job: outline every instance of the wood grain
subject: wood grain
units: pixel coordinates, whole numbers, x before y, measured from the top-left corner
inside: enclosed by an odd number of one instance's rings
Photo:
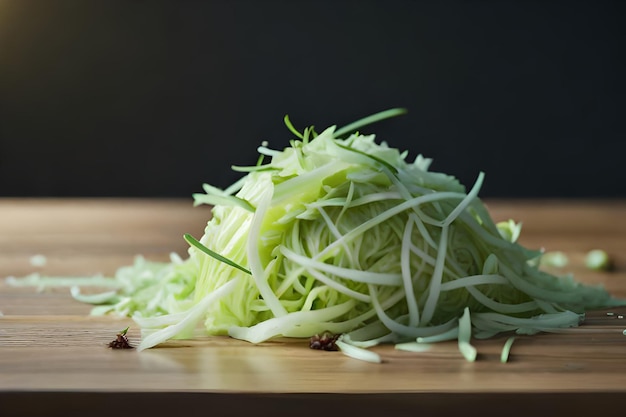
[[[207,410],[219,410],[225,415],[249,414],[262,415],[319,415],[320,410],[368,414],[457,415],[473,408],[481,415],[522,415],[561,412],[577,415],[593,412],[601,402],[606,410],[623,405],[626,393],[626,308],[590,312],[584,325],[563,333],[516,337],[508,364],[498,360],[505,336],[475,342],[480,357],[472,364],[460,357],[455,343],[442,343],[421,354],[397,351],[390,346],[375,347],[385,361],[379,365],[354,360],[337,353],[309,350],[306,340],[278,340],[255,345],[223,337],[173,341],[143,352],[110,350],[107,345],[118,331],[130,325],[129,340],[137,345],[140,335],[129,318],[89,316],[90,307],[72,300],[66,288],[39,291],[35,288],[14,288],[2,283],[0,287],[0,404],[0,415],[109,415],[116,401],[123,401],[126,412],[149,412],[160,416],[182,411],[171,404],[187,404],[185,415],[198,415]],[[205,207],[193,207],[187,200],[58,199],[0,199],[0,277],[21,276],[37,271],[43,274],[70,276],[109,275],[139,254],[153,260],[166,260],[172,251],[184,256],[187,246],[181,235],[187,232],[200,236],[211,212]],[[513,218],[523,222],[522,243],[529,247],[563,251],[572,259],[567,268],[580,281],[605,285],[614,295],[626,298],[626,201],[510,201],[487,201],[494,220]],[[584,254],[592,248],[603,248],[612,256],[615,268],[608,272],[588,271],[584,266]],[[31,265],[30,258],[38,253],[49,260],[43,268]]]

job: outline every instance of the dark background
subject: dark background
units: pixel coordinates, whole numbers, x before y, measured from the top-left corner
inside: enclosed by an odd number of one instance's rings
[[[286,146],[291,137],[282,121],[286,113],[297,127],[341,125],[390,107],[407,107],[409,114],[363,129],[394,146],[409,151],[411,161],[419,153],[434,159],[432,169],[454,175],[470,187],[480,170],[487,173],[482,197],[626,197],[625,152],[625,2],[621,1],[190,1],[0,0],[0,196],[81,196],[188,197],[205,182],[224,187],[239,177],[229,167],[256,163],[256,146],[266,139],[274,149]]]

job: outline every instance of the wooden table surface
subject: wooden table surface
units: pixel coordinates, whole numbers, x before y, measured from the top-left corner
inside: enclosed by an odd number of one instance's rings
[[[2,279],[0,297],[0,416],[110,415],[114,413],[139,413],[147,415],[281,415],[316,416],[342,414],[389,415],[554,415],[560,413],[584,415],[605,410],[625,410],[626,381],[626,308],[590,312],[584,325],[565,334],[544,334],[515,339],[508,363],[498,361],[505,336],[475,343],[480,355],[473,364],[462,359],[454,342],[438,344],[425,353],[400,352],[387,345],[375,348],[385,361],[380,365],[354,360],[337,352],[322,352],[309,349],[306,340],[279,340],[256,345],[223,337],[171,342],[146,351],[112,350],[106,347],[118,331],[130,325],[129,340],[137,345],[140,335],[129,318],[88,316],[91,306],[72,300],[68,288],[46,289],[8,286]],[[0,199],[0,278],[38,273],[56,276],[112,275],[118,267],[130,264],[137,254],[153,260],[166,260],[172,251],[185,257],[187,245],[181,237],[187,232],[199,237],[210,214],[208,207],[192,207],[191,200],[125,199],[5,199]],[[626,297],[626,201],[490,200],[486,202],[495,220],[515,219],[523,222],[521,243],[528,247],[563,251],[571,260],[565,271],[574,273],[577,280],[604,285],[616,296]],[[585,270],[584,253],[595,248],[605,249],[613,259],[614,270],[607,272]],[[44,255],[48,262],[39,268],[30,263],[33,255]]]

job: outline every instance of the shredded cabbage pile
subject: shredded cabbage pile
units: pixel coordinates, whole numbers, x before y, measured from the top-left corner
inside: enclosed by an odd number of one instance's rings
[[[104,294],[84,295],[75,287],[72,294],[81,301],[97,303],[94,314],[116,313],[132,316],[143,332],[139,350],[155,346],[173,338],[187,338],[199,335],[225,335],[257,344],[279,336],[303,338],[327,332],[341,335],[336,344],[347,355],[378,363],[381,357],[366,348],[382,343],[394,343],[398,349],[420,351],[433,342],[458,339],[460,353],[470,361],[477,357],[470,338],[488,338],[503,332],[530,334],[580,325],[585,311],[625,304],[614,298],[602,287],[583,285],[569,276],[554,276],[539,269],[541,254],[517,244],[521,226],[512,221],[496,225],[478,195],[485,176],[481,172],[469,191],[452,176],[428,170],[431,160],[419,155],[409,163],[406,154],[356,130],[368,124],[403,113],[403,109],[392,109],[366,118],[338,130],[334,125],[317,134],[312,126],[299,133],[285,116],[285,123],[294,136],[287,148],[276,151],[263,142],[257,166],[232,168],[244,176],[225,190],[204,184],[204,192],[194,195],[195,204],[212,205],[212,215],[200,240],[186,234],[190,247],[187,259],[175,257],[168,263],[149,262],[142,258],[116,274],[117,288]]]

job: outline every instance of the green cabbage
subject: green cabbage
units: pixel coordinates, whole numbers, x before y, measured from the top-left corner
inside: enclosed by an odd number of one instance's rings
[[[198,321],[203,320],[203,332],[212,335],[225,334],[257,344],[278,336],[307,337],[327,331],[343,334],[338,345],[348,352],[348,346],[365,347],[384,342],[419,343],[458,338],[461,351],[471,361],[476,353],[469,347],[470,333],[479,338],[509,331],[526,334],[579,325],[586,310],[619,305],[603,288],[582,285],[569,277],[556,277],[538,269],[535,261],[541,254],[518,245],[519,224],[495,225],[478,195],[484,176],[481,172],[469,193],[453,176],[429,171],[430,160],[420,155],[411,163],[406,162],[407,154],[375,140],[375,136],[350,132],[372,121],[402,113],[393,109],[340,130],[330,126],[318,134],[310,127],[301,134],[285,119],[296,138],[281,152],[262,145],[258,152],[269,160],[252,167],[234,169],[247,173],[241,180],[224,191],[205,184],[205,193],[194,195],[196,204],[212,204],[214,213],[199,242],[188,236],[191,246],[189,259],[180,267],[195,266],[194,306],[183,312],[159,317],[135,318],[146,334],[139,348],[144,349],[174,337],[191,337]]]
[[[481,172],[469,191],[453,176],[428,170],[431,160],[421,155],[407,163],[407,154],[356,130],[367,124],[403,113],[399,108],[374,115],[341,129],[332,126],[318,134],[312,127],[298,133],[286,116],[285,121],[294,138],[284,150],[272,150],[265,142],[258,148],[261,158],[255,167],[232,167],[244,176],[225,190],[204,184],[204,192],[194,195],[195,204],[211,204],[213,213],[200,240],[186,234],[190,246],[188,258],[160,264],[141,261],[117,273],[116,280],[126,282],[93,312],[132,315],[143,335],[139,350],[149,348],[173,338],[186,338],[198,335],[227,335],[256,344],[279,336],[303,338],[326,332],[342,335],[336,343],[345,354],[377,363],[381,358],[365,348],[381,343],[395,343],[400,349],[417,351],[433,342],[458,339],[460,352],[470,361],[477,357],[470,338],[487,338],[503,332],[530,334],[580,325],[586,310],[625,304],[611,297],[603,287],[579,284],[570,276],[558,277],[539,270],[541,252],[527,249],[516,242],[521,226],[512,221],[496,225],[478,195],[485,176]]]

